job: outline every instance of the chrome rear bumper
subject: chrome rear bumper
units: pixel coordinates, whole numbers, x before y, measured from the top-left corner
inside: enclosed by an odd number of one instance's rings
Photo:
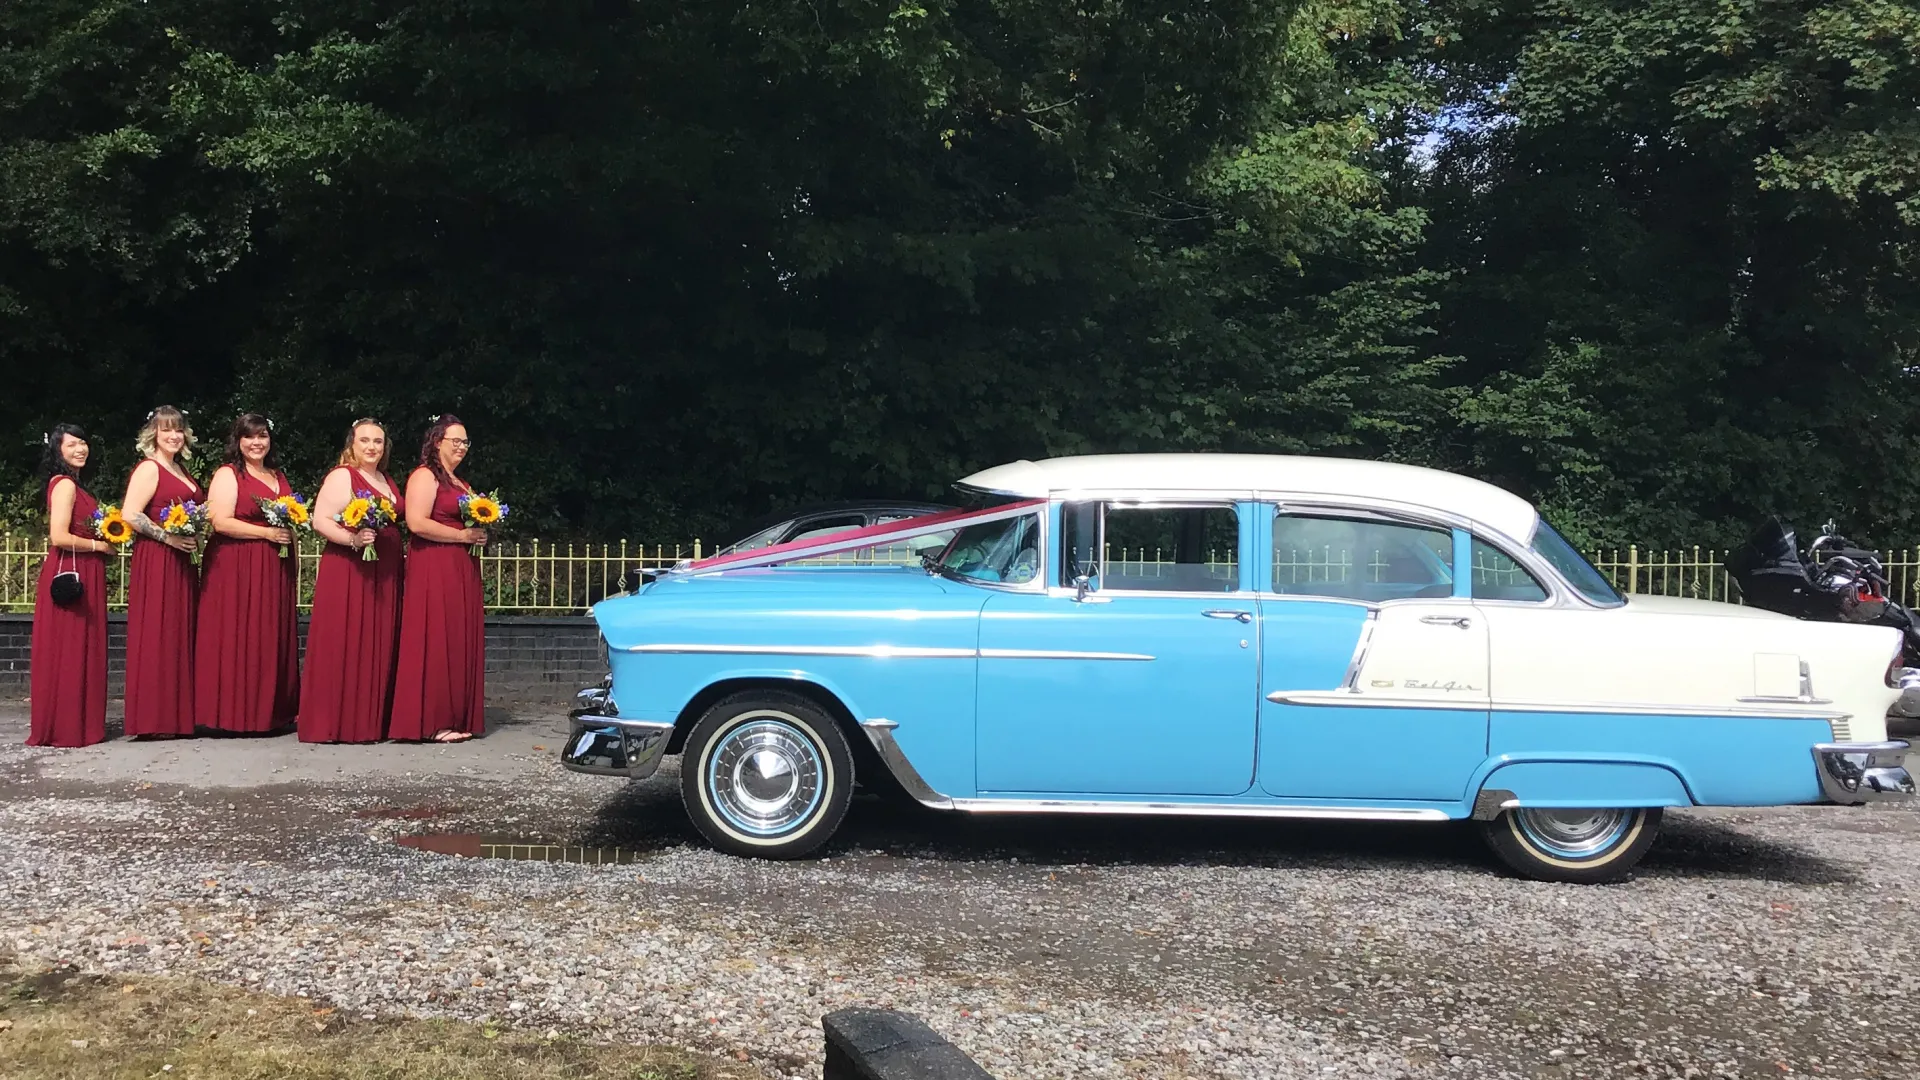
[[[1916,785],[1904,763],[1910,744],[1902,739],[1875,743],[1842,743],[1818,744],[1813,747],[1817,773],[1823,795],[1831,802],[1849,805],[1916,795]]]
[[[561,765],[570,770],[593,775],[609,775],[640,779],[650,778],[657,769],[673,731],[672,723],[642,721],[620,718],[611,700],[609,688],[604,685],[580,691],[570,712],[571,732],[560,754]]]

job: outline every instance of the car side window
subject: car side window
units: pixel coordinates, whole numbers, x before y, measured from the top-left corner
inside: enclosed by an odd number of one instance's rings
[[[1369,518],[1290,514],[1276,511],[1273,532],[1273,586],[1276,593],[1334,597],[1372,603],[1398,599],[1450,597],[1453,593],[1452,536],[1450,530]]]
[[[1471,546],[1472,569],[1470,594],[1476,599],[1540,602],[1548,598],[1547,591],[1533,575],[1499,549],[1475,536]]]
[[[1132,507],[1107,505],[1103,511],[1104,547],[1100,588],[1111,591],[1192,592],[1232,592],[1241,587],[1238,559],[1239,523],[1237,511],[1230,505],[1183,507]],[[1074,532],[1070,529],[1066,540],[1074,542]]]
[[[809,521],[791,536],[782,542],[791,543],[820,537],[854,529],[865,527],[867,523],[864,515],[852,515]]]

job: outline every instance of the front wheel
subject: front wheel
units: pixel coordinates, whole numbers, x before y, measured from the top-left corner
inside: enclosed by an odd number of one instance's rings
[[[798,858],[814,851],[832,835],[847,811],[854,779],[851,753],[838,723],[815,703],[799,695],[762,691],[734,695],[715,704],[694,726],[683,749],[681,781],[684,804],[695,826],[716,847],[735,854],[780,859]]]
[[[1504,810],[1496,820],[1481,823],[1482,835],[1497,856],[1519,874],[1542,881],[1594,884],[1622,881],[1655,841],[1664,812],[1659,808],[1597,809],[1520,808]]]

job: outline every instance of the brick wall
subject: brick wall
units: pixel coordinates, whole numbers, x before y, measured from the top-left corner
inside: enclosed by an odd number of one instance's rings
[[[598,683],[607,669],[599,653],[598,631],[591,618],[496,617],[487,620],[486,688],[488,705],[529,710],[565,707],[579,688]],[[32,615],[0,614],[0,701],[21,699],[28,695]],[[109,706],[116,708],[124,686],[125,616],[109,616]],[[306,623],[301,624],[302,647],[304,651]]]

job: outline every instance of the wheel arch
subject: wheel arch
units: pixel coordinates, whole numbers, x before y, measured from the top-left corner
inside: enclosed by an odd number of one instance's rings
[[[680,754],[691,730],[714,704],[738,693],[765,690],[795,694],[807,698],[832,716],[851,746],[859,747],[869,743],[855,719],[853,711],[836,692],[816,680],[798,674],[789,676],[761,675],[733,676],[717,680],[698,691],[679,712],[666,750],[668,754]]]
[[[1699,805],[1683,771],[1671,762],[1653,759],[1543,755],[1496,761],[1475,780],[1469,800],[1470,816],[1478,820],[1492,820],[1504,808],[1528,807],[1545,809],[1591,807],[1648,808]]]

